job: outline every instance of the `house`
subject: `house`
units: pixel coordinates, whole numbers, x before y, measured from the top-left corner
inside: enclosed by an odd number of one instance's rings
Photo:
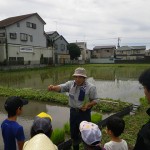
[[[113,58],[114,56],[115,51],[116,47],[115,45],[107,45],[103,46],[95,46],[93,49],[91,56],[91,58]]]
[[[13,65],[18,64],[46,64],[50,63],[50,60],[52,60],[52,50],[47,48],[47,44],[46,37],[44,30],[45,21],[36,13],[31,13],[33,14],[28,14],[19,16],[11,17],[0,21],[0,63],[3,64]]]
[[[81,56],[80,54],[79,60],[81,60],[85,62],[85,61],[89,60],[89,56],[87,48],[87,43],[85,42],[76,42],[75,44],[79,47],[81,51]]]
[[[52,47],[53,49],[53,59],[54,57],[53,62],[56,64],[63,64],[68,63],[70,62],[70,58],[69,51],[67,48],[68,43],[65,38],[56,31],[52,31],[50,32],[46,32],[47,36],[47,39],[48,47]]]
[[[87,58],[86,56],[86,60],[89,64],[90,61],[91,55],[92,50],[91,49],[87,49],[86,54]]]
[[[146,46],[121,46],[123,47],[118,47],[120,48],[116,49],[116,59],[119,58],[117,59],[126,60],[139,60],[144,59],[145,54]]]
[[[150,49],[149,49],[145,51],[145,56],[150,56]]]

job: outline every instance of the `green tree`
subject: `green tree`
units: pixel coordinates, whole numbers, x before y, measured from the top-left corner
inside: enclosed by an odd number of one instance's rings
[[[74,43],[69,43],[71,44],[68,44],[67,48],[68,48],[71,60],[75,60],[73,59],[77,60],[78,56],[79,57],[81,53],[81,51],[78,45]]]

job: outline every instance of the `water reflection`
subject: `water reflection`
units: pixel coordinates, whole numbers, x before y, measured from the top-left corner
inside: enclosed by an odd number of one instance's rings
[[[97,88],[98,86],[97,90],[98,92],[98,96],[102,98],[106,98],[119,99],[123,101],[132,103],[137,104],[139,104],[139,98],[143,97],[144,95],[144,91],[139,87],[141,86],[138,81],[134,81],[130,80],[126,81],[118,80],[114,80],[116,81],[95,81],[95,84]]]
[[[139,89],[139,84],[137,80],[142,71],[147,68],[141,67],[97,67],[94,66],[90,67],[85,67],[87,71],[88,76],[91,78],[87,79],[92,81],[96,86],[98,91],[99,97],[104,98],[120,99],[121,100],[130,102],[135,103],[139,103],[139,98],[143,96],[144,96],[143,92],[144,91]],[[5,72],[6,73],[0,73],[0,85],[10,87],[25,88],[46,89],[49,84],[59,84],[67,81],[72,79],[72,75],[74,71],[75,67],[65,67],[67,68],[61,67],[54,67],[56,68],[52,68],[46,69],[33,71],[13,72],[9,73]]]
[[[74,71],[75,67],[68,67],[64,68],[58,67],[60,68],[54,67],[56,68],[52,68],[46,69],[33,71],[13,72],[6,73],[8,72],[2,73],[1,71],[0,76],[0,85],[4,86],[13,87],[17,87],[21,88],[23,87],[27,88],[28,87],[32,88],[43,89],[47,88],[47,85],[52,84],[58,84],[64,82],[65,82],[70,79],[72,79],[72,75]],[[87,71],[87,73],[89,77],[93,77],[96,80],[110,81],[121,80],[137,80],[137,79],[139,75],[145,68],[138,67],[132,68],[134,67],[96,67],[92,66],[94,67],[85,67]]]

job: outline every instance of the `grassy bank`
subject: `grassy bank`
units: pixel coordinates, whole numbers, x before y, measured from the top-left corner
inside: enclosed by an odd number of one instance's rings
[[[146,110],[147,110],[149,106],[148,107],[147,100],[145,98],[141,98],[140,100],[141,104],[138,110],[137,110],[135,115],[130,115],[124,116],[125,123],[126,125],[124,133],[120,136],[127,141],[129,148],[129,150],[132,150],[135,144],[135,143],[137,136],[138,131],[139,131],[143,124],[144,124],[149,120],[149,116],[146,114]],[[103,138],[102,142],[103,144],[109,141],[110,140],[108,136],[107,136],[105,132],[105,127],[103,130]]]
[[[50,92],[46,90],[39,90],[28,88],[16,89],[18,88],[12,88],[4,87],[0,86],[0,96],[3,97],[15,96],[19,96],[26,99],[30,100],[34,100],[38,101],[47,102],[56,103],[60,105],[65,105],[65,107],[68,103],[68,97],[66,95],[59,93],[54,92]],[[93,107],[93,110],[100,112],[109,113],[117,112],[120,111],[131,104],[117,100],[106,99],[106,100]]]

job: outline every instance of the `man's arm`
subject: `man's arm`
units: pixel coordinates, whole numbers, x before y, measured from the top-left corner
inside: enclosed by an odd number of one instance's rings
[[[49,85],[48,88],[49,91],[53,91],[60,92],[61,88],[59,85],[54,85],[56,86],[52,85]]]
[[[18,143],[18,150],[22,150],[23,149],[24,141],[20,141],[16,142]]]
[[[95,86],[93,86],[90,88],[89,95],[89,99],[91,100],[82,107],[81,108],[82,111],[87,111],[85,110],[89,109],[97,104],[99,100],[97,95],[97,91]]]

